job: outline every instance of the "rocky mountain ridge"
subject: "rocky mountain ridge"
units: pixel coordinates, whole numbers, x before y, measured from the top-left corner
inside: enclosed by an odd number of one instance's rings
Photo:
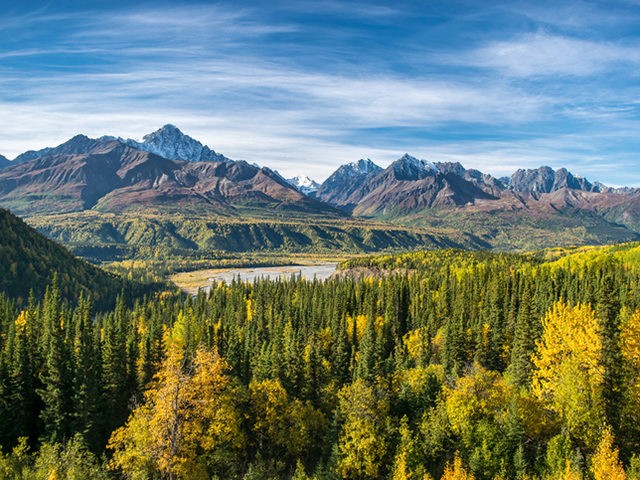
[[[336,214],[335,209],[301,193],[268,168],[260,168],[243,161],[195,162],[168,159],[109,138],[93,139],[83,136],[77,136],[36,159],[10,166],[0,170],[0,204],[21,215],[64,213],[91,209],[113,212],[150,209],[170,211],[195,211],[229,215],[236,214],[238,208],[287,210],[330,215]]]
[[[535,169],[520,169],[509,177],[497,178],[455,162],[431,162],[405,154],[383,169],[368,158],[342,165],[320,185],[304,176],[287,179],[269,168],[230,159],[203,145],[170,124],[144,137],[142,142],[112,137],[92,139],[80,134],[57,147],[27,152],[12,162],[0,160],[0,185],[0,205],[24,216],[45,215],[90,211],[116,213],[131,212],[174,213],[185,215],[280,219],[297,214],[336,219],[350,216],[362,219],[451,229],[482,234],[487,243],[525,225],[547,236],[550,231],[570,232],[567,238],[611,239],[610,232],[617,232],[613,238],[631,239],[640,233],[640,190],[632,188],[611,188],[575,175],[564,168],[555,170],[546,166]]]
[[[216,162],[230,162],[232,160],[212,150],[207,146],[187,135],[181,132],[178,128],[171,124],[167,124],[158,130],[144,136],[142,142],[131,139],[117,139],[120,141],[132,147],[158,155],[171,160],[178,160],[194,162],[201,162],[205,161]]]

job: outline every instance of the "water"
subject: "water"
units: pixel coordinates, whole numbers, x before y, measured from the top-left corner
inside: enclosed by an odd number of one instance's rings
[[[315,278],[319,280],[326,280],[336,271],[337,263],[325,263],[327,264],[273,266],[269,267],[212,269],[178,273],[170,278],[187,293],[194,295],[199,291],[208,292],[212,285],[222,282],[230,283],[238,278],[245,282],[252,282],[257,279],[264,278],[274,281],[299,276],[308,280]]]
[[[221,270],[215,273],[208,279],[210,283],[218,283],[224,281],[228,283],[239,277],[241,281],[247,281],[252,282],[256,279],[261,278],[267,278],[271,280],[277,280],[287,278],[294,276],[300,276],[305,279],[312,280],[314,277],[319,280],[323,280],[328,278],[335,272],[337,264],[331,263],[332,264],[310,265],[296,265],[249,268],[237,268]]]

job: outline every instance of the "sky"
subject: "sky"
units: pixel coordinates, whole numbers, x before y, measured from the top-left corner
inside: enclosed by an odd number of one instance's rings
[[[640,15],[640,0],[612,1],[406,1],[370,2],[315,0],[140,2],[136,1],[0,0],[0,153],[11,159],[26,150],[55,146],[80,133],[93,137],[112,135],[137,139],[169,122],[224,155],[277,169],[285,176],[306,175],[321,181],[342,164],[368,157],[383,167],[406,153],[432,161],[455,161],[497,176],[509,175],[519,168],[565,167],[576,174],[611,185],[640,186]]]

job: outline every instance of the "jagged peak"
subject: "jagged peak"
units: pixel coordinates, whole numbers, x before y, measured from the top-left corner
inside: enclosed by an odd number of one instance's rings
[[[83,134],[78,134],[74,136],[71,139],[66,142],[65,143],[65,144],[78,142],[83,141],[91,140],[89,137]]]
[[[309,177],[304,175],[298,175],[300,176],[295,176],[289,179],[287,179],[291,182],[295,182],[296,185],[301,186],[305,186],[309,187],[312,186],[317,185],[317,182]]]
[[[586,178],[575,175],[564,167],[556,170],[548,166],[542,166],[535,169],[519,169],[510,177],[509,187],[516,191],[538,193],[549,193],[564,188],[587,191],[600,191],[600,187],[595,184],[591,184]]]
[[[367,158],[364,158],[357,161],[342,165],[338,169],[335,173],[341,172],[341,174],[354,175],[368,175],[377,173],[383,170],[382,168],[377,165],[371,160]]]
[[[146,141],[151,140],[159,136],[184,137],[188,138],[196,142],[196,140],[189,136],[183,133],[179,128],[172,124],[166,124],[155,131],[150,133],[143,136],[143,140]]]
[[[130,146],[173,160],[177,160],[197,162],[201,161],[230,162],[233,161],[223,155],[216,152],[192,137],[182,132],[179,128],[172,124],[168,123],[157,130],[143,136],[142,142],[130,139],[120,139],[120,141]]]
[[[419,159],[407,153],[405,154],[393,163],[400,164],[405,164],[437,172],[439,171],[435,164],[429,161],[423,159]]]
[[[468,170],[459,162],[435,162],[434,165],[441,173],[446,174],[454,174],[463,177],[467,172],[471,172],[473,169]]]
[[[390,165],[389,169],[398,180],[409,181],[413,181],[422,179],[426,177],[435,175],[440,173],[437,167],[433,163],[426,160],[422,160],[405,153],[404,155]]]

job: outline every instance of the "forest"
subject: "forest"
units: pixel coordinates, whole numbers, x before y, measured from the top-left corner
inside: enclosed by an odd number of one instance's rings
[[[208,294],[190,297],[171,290],[148,293],[134,301],[121,295],[113,308],[96,308],[90,294],[65,299],[60,279],[54,276],[42,298],[33,294],[22,302],[0,294],[0,477],[10,479],[387,479],[391,480],[640,479],[640,243],[616,246],[517,254],[442,250],[356,258],[342,262],[339,273],[327,281],[289,280],[221,283]]]

